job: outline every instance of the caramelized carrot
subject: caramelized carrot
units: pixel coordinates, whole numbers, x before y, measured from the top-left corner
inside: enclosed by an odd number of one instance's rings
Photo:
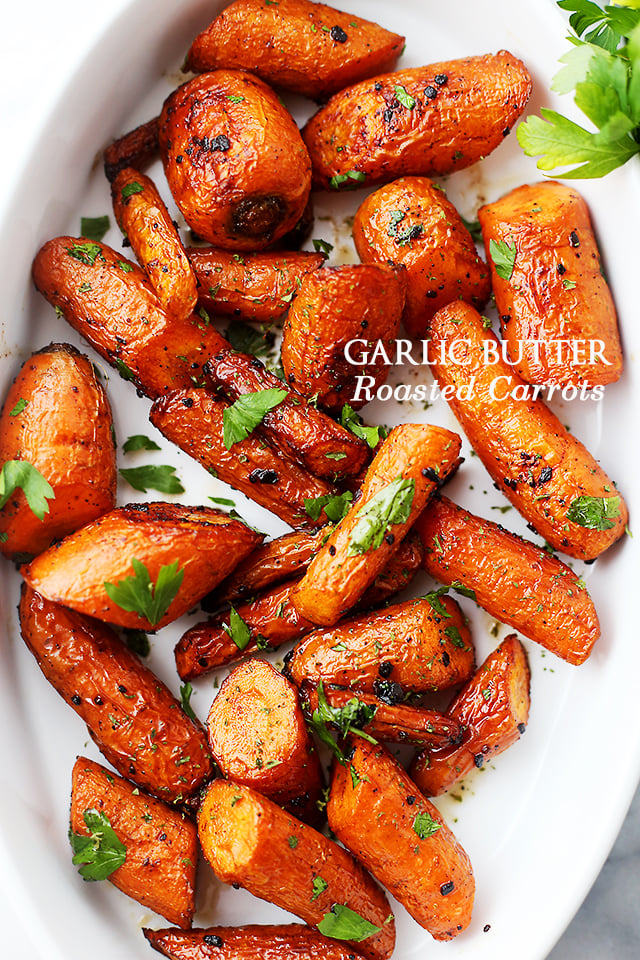
[[[289,960],[362,960],[361,954],[355,952],[353,947],[325,937],[312,928],[298,924],[289,924],[277,926],[260,924],[237,927],[213,927],[185,932],[177,929],[167,929],[153,930],[143,927],[143,934],[152,947],[165,956],[179,960],[277,960],[285,957]]]
[[[142,168],[146,163],[151,161],[158,152],[159,148],[158,137],[158,124],[159,118],[155,117],[132,130],[116,140],[104,150],[104,163],[105,175],[109,181],[113,181],[119,172],[126,167]]]

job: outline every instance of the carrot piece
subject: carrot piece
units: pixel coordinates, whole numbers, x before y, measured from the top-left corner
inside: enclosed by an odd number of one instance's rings
[[[307,635],[288,656],[287,672],[296,684],[321,682],[373,693],[388,704],[401,703],[408,691],[424,692],[443,689],[464,681],[472,675],[474,667],[474,653],[465,619],[457,603],[446,596],[439,599],[438,607],[447,611],[448,617],[435,610],[428,599],[410,600],[371,614],[347,620],[333,628],[317,630]]]
[[[336,493],[334,486],[313,476],[293,461],[279,453],[261,438],[251,435],[227,449],[223,441],[223,413],[227,405],[224,401],[216,400],[203,389],[192,389],[168,393],[154,402],[149,419],[164,435],[215,475],[274,513],[293,527],[307,525],[311,522],[303,501]]]
[[[318,757],[307,731],[296,688],[266,661],[252,658],[234,668],[223,683],[215,697],[207,719],[208,737],[214,759],[225,777],[251,787],[307,823],[317,823],[320,815],[317,803],[321,796],[323,784]]]
[[[407,293],[402,317],[404,326],[410,337],[424,338],[429,319],[441,308],[456,299],[463,299],[481,309],[489,298],[491,287],[488,267],[478,256],[474,242],[461,217],[440,186],[423,177],[404,177],[379,189],[367,197],[359,207],[354,218],[353,235],[357,252],[364,263],[375,264],[391,263],[406,267]]]
[[[353,738],[350,766],[334,764],[327,814],[331,828],[338,837],[408,911],[415,920],[437,940],[450,940],[467,927],[471,919],[475,888],[471,864],[467,855],[434,806],[422,796],[404,770],[384,747],[371,745],[360,738]]]
[[[293,602],[301,615],[317,624],[332,625],[355,604],[395,551],[438,484],[444,482],[457,466],[460,444],[458,435],[442,428],[427,425],[407,424],[393,429],[380,448],[368,470],[361,488],[361,495],[316,555],[292,596]]]
[[[69,344],[50,344],[24,363],[10,388],[0,414],[0,466],[9,461],[25,461],[37,469],[51,486],[54,498],[47,501],[48,510],[41,519],[32,511],[22,490],[17,488],[0,512],[0,551],[6,555],[37,554],[55,541],[115,507],[117,477],[112,414],[108,399],[89,360]]]
[[[315,271],[324,263],[325,254],[303,251],[245,253],[240,257],[222,249],[189,247],[186,251],[199,283],[199,300],[205,308],[218,314],[243,317],[248,320],[261,323],[272,323],[288,310],[293,297],[297,294],[303,279],[306,275]]]
[[[120,170],[130,166],[140,168],[153,159],[157,154],[159,149],[158,136],[158,117],[154,117],[117,139],[104,150],[104,168],[107,179],[111,182],[115,179]]]
[[[189,797],[212,776],[212,762],[202,727],[187,717],[169,690],[118,638],[108,626],[45,599],[24,585],[19,610],[22,635],[45,677],[87,725],[91,736],[107,760],[122,774],[142,788],[168,801],[177,801]]]
[[[471,306],[457,301],[438,312],[430,324],[429,356],[434,373],[453,412],[488,471],[505,495],[542,537],[556,549],[579,559],[594,559],[623,535],[628,516],[625,503],[599,464],[541,400],[531,398],[539,395],[540,388],[528,387],[500,356],[499,344],[492,332],[484,327],[481,317]]]
[[[67,321],[110,363],[117,367],[121,375],[153,398],[171,390],[188,388],[202,379],[202,367],[210,355],[228,347],[227,341],[196,314],[182,322],[170,318],[162,309],[142,270],[106,245],[81,238],[62,236],[49,241],[40,249],[33,263],[32,272],[36,287],[54,307],[62,311]]]
[[[195,887],[197,856],[197,831],[194,823],[162,802],[140,793],[132,784],[85,757],[78,757],[73,768],[70,821],[70,830],[81,837],[90,835],[83,816],[86,811],[95,811],[107,817],[113,831],[126,849],[126,860],[108,878],[118,889],[144,906],[183,928],[190,928],[195,910]]]
[[[484,762],[507,749],[524,733],[528,719],[530,703],[529,689],[530,673],[526,654],[522,645],[515,634],[510,634],[487,658],[475,675],[458,694],[446,712],[447,716],[460,722],[465,727],[461,745],[430,748],[416,756],[411,768],[411,775],[420,789],[428,796],[435,796],[444,792],[476,768],[481,768]]]
[[[21,571],[27,583],[45,597],[78,611],[121,626],[136,629],[155,630],[175,620],[188,610],[233,568],[234,564],[249,553],[262,536],[224,513],[202,507],[189,507],[167,503],[129,504],[114,510],[86,526],[39,556]],[[133,558],[145,565],[153,585],[157,584],[162,567],[175,563],[183,572],[177,593],[164,613],[154,622],[137,609],[125,609],[107,594],[105,584],[118,584],[134,573],[138,577]]]
[[[273,903],[300,917],[311,926],[318,926],[334,907],[345,906],[373,925],[372,933],[356,947],[367,960],[384,960],[392,954],[395,938],[395,925],[386,897],[366,872],[347,851],[312,828],[300,822],[272,802],[245,786],[217,779],[207,789],[198,816],[198,833],[205,857],[221,881],[240,885],[256,896]],[[314,883],[319,877],[324,883]]]
[[[401,176],[443,175],[469,166],[487,155],[500,145],[524,109],[531,91],[531,79],[522,62],[505,50],[493,55],[477,56],[388,73],[361,82],[340,91],[308,121],[303,130],[303,137],[312,160],[314,189],[339,189],[363,183],[367,186],[391,181]]]
[[[272,925],[261,924],[236,927],[212,927],[187,932],[175,929],[152,930],[143,927],[143,934],[152,947],[165,956],[179,960],[276,960],[285,957],[289,960],[362,960],[361,954],[355,952],[353,947],[323,936],[316,930],[300,924]]]
[[[169,212],[152,180],[132,167],[127,167],[119,172],[112,184],[112,202],[118,224],[128,239],[156,294],[162,308],[173,318],[184,321],[190,317],[197,303],[197,284],[196,277]]]
[[[586,202],[576,190],[558,182],[548,181],[516,188],[495,202],[481,207],[478,213],[490,266],[497,310],[501,318],[501,334],[511,362],[522,379],[532,384],[603,385],[617,381],[622,373],[623,361],[614,303],[604,276]],[[498,273],[490,249],[491,245],[507,246],[513,261],[509,279]]]
[[[433,499],[428,510],[417,520],[415,527],[425,546],[424,567],[434,578],[445,584],[461,584],[473,591],[476,602],[499,621],[507,624],[569,662],[578,665],[586,660],[600,634],[597,612],[581,579],[565,564],[544,550],[492,522],[473,515],[443,496]]]
[[[186,68],[195,72],[205,72],[222,67],[251,70],[269,83],[315,99],[322,99],[352,83],[393,66],[403,49],[404,37],[388,31],[375,23],[309,0],[284,0],[268,5],[259,0],[234,0],[194,41],[187,55]]]

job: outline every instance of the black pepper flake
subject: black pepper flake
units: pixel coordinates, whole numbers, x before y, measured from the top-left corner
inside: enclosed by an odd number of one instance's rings
[[[194,404],[193,398],[187,397],[182,399],[182,402],[185,407],[189,408],[193,407],[193,402]]]
[[[198,664],[202,667],[206,667],[208,666],[208,662],[207,658],[203,657],[202,657],[198,659]]]
[[[435,483],[439,482],[439,476],[433,467],[422,468],[422,475],[429,480]]]
[[[479,769],[483,766],[484,758],[483,754],[482,753],[478,753],[474,755],[474,762],[475,766]]]
[[[125,694],[127,693],[127,689],[124,685],[120,684],[119,684],[117,689],[120,693]]]
[[[175,159],[176,164],[180,164],[182,163],[184,159],[183,155],[177,155]]]
[[[447,651],[444,651],[441,658],[442,662],[445,667],[448,667],[450,663],[450,656]]]
[[[337,551],[336,552],[336,548],[334,545],[330,545],[329,548],[329,553],[331,556],[335,556]]]
[[[211,934],[205,934],[203,937],[204,944],[220,948],[224,946],[224,940],[220,936]]]
[[[390,676],[393,671],[394,665],[391,661],[384,661],[378,665],[378,672],[381,677],[386,679]]]
[[[391,108],[386,108],[383,113],[383,120],[385,123],[389,123],[393,120],[394,116],[394,110]]]
[[[95,697],[94,698],[94,702],[95,704],[100,706],[103,705],[103,701],[101,697],[99,695]]]
[[[441,86],[447,83],[448,78],[446,74],[437,74],[434,79],[434,83]]]
[[[161,841],[165,841],[167,838],[166,832],[165,834],[164,832],[160,834],[158,838]]]
[[[545,466],[541,471],[539,476],[538,483],[543,484],[551,480],[553,472],[551,466]]]
[[[330,31],[330,35],[333,40],[339,43],[343,43],[347,41],[348,37],[345,31],[338,25],[334,25]]]
[[[249,479],[250,483],[270,484],[274,484],[278,482],[278,475],[276,471],[268,469],[262,469],[258,468],[249,473]]]
[[[437,89],[430,85],[424,89],[424,94],[427,99],[432,100],[436,98],[438,93]]]
[[[491,929],[491,925],[489,924],[485,924],[483,928],[483,932],[487,932]]]
[[[426,293],[426,297],[430,299],[435,299],[437,296],[437,291],[433,290],[428,290]]]
[[[455,889],[455,885],[453,881],[448,881],[440,886],[440,892],[443,897],[451,893]]]
[[[128,238],[124,237],[121,244],[123,248],[126,248],[131,246],[131,244]]]
[[[231,146],[231,142],[227,136],[223,134],[220,134],[211,139],[209,149],[214,152],[225,152],[229,150]]]
[[[505,137],[509,135],[510,131],[510,127],[508,126],[507,126],[503,129],[502,133],[503,137]]]
[[[520,735],[524,734],[524,733],[526,729],[526,725],[523,723],[519,723],[517,726],[518,731]]]
[[[412,805],[416,802],[416,796],[412,795],[410,795],[406,797],[406,803],[411,806]]]
[[[564,275],[567,271],[565,266],[561,263],[557,265],[557,272],[560,276]]]
[[[392,545],[395,541],[395,536],[391,533],[388,534],[383,538],[388,545]]]
[[[580,241],[577,233],[574,229],[569,236],[569,240],[571,247],[576,248],[580,246]]]
[[[379,91],[383,88],[383,84],[380,82],[376,82],[374,85],[374,89],[375,91]]]
[[[80,696],[76,694],[75,694],[71,697],[71,701],[75,706],[80,705],[82,701]]]
[[[386,680],[375,680],[373,683],[373,691],[376,696],[385,703],[393,706],[404,701],[404,690],[399,683]]]
[[[241,884],[237,883],[233,883],[231,884],[234,890],[235,888],[236,890],[241,889]]]
[[[517,479],[503,478],[504,485],[508,487],[512,490],[517,490]]]

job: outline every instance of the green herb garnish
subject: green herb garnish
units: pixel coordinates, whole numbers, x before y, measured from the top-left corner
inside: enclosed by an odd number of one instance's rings
[[[340,189],[346,185],[352,188],[356,185],[351,181],[364,182],[366,178],[365,173],[352,169],[343,174],[336,174],[329,179],[329,187],[332,189]]]
[[[335,903],[330,910],[317,925],[317,929],[326,936],[336,939],[360,942],[380,932],[382,928],[376,926],[345,905]]]
[[[257,357],[269,355],[273,346],[274,338],[272,333],[257,330],[246,323],[242,321],[233,320],[223,334],[231,345],[233,349],[241,353],[250,354]]]
[[[81,235],[91,241],[98,242],[102,240],[110,228],[110,219],[108,215],[91,218],[81,217],[81,226],[80,231]]]
[[[28,401],[21,397],[10,412],[10,416],[14,417],[18,415],[23,412],[28,405]]]
[[[233,606],[230,606],[230,618],[229,627],[224,623],[223,628],[239,649],[244,650],[250,642],[251,636],[250,628]]]
[[[192,721],[197,722],[197,718],[191,705],[191,697],[193,693],[193,688],[191,682],[187,682],[180,686],[180,694],[182,709]]]
[[[334,248],[333,244],[332,244],[322,239],[313,238],[312,242],[313,246],[316,252],[322,252],[327,258]]]
[[[312,886],[312,890],[313,892],[311,898],[312,902],[319,898],[322,893],[328,888],[328,883],[319,875],[314,878]]]
[[[178,592],[184,576],[184,568],[179,569],[177,561],[161,567],[156,583],[154,584],[144,563],[132,557],[131,563],[135,574],[115,583],[104,582],[105,590],[110,599],[126,612],[134,612],[154,626],[162,620]]]
[[[313,498],[304,498],[304,504],[306,512],[311,519],[315,521],[318,520],[323,510],[328,520],[333,523],[338,523],[349,511],[353,499],[353,495],[349,490],[343,493],[334,495],[329,494]]]
[[[72,257],[89,266],[93,266],[99,256],[104,262],[104,257],[100,245],[95,242],[75,243],[72,247],[66,248],[66,252]]]
[[[615,519],[620,516],[620,496],[601,498],[586,496],[581,496],[572,501],[566,515],[569,520],[583,527],[602,531],[615,527]]]
[[[105,879],[126,862],[126,848],[114,832],[107,816],[95,809],[86,809],[82,815],[90,836],[86,836],[69,831],[69,838],[74,854],[72,861],[74,865],[80,865],[79,874],[87,881],[97,881]]]
[[[230,449],[234,444],[243,440],[262,422],[266,414],[284,400],[288,395],[288,391],[276,388],[272,388],[242,395],[230,406],[224,409],[223,416],[223,438],[226,449]]]
[[[411,479],[403,479],[400,474],[395,480],[388,484],[360,508],[356,516],[357,521],[351,535],[348,554],[362,554],[380,547],[389,528],[394,525],[405,523],[409,518],[415,491],[415,481]]]
[[[386,438],[387,432],[383,426],[365,426],[361,418],[349,404],[345,404],[342,409],[340,419],[341,425],[345,427],[357,437],[364,440],[371,449],[374,449],[382,439]]]
[[[122,200],[125,200],[131,196],[141,193],[144,189],[142,185],[137,181],[132,181],[124,186],[121,191],[121,196]]]
[[[0,510],[4,507],[14,492],[18,489],[22,490],[30,509],[39,520],[43,521],[45,514],[49,512],[48,500],[55,499],[54,490],[42,474],[28,461],[11,460],[4,463],[0,472]]]
[[[411,111],[414,107],[416,102],[415,98],[411,96],[403,85],[395,84],[394,87],[394,91],[397,101]]]
[[[122,447],[124,454],[141,450],[150,451],[158,451],[162,448],[145,435],[131,435],[125,442]]]
[[[433,835],[440,829],[440,825],[430,816],[428,812],[421,812],[416,814],[413,823],[413,830],[420,839],[426,839]]]
[[[504,280],[510,280],[513,272],[516,256],[516,247],[515,242],[511,243],[507,241],[497,241],[490,239],[490,255],[496,270],[497,275]]]
[[[120,476],[135,489],[143,493],[150,489],[169,494],[176,494],[183,493],[185,489],[179,479],[175,474],[176,468],[169,465],[144,465],[139,467],[119,469]]]

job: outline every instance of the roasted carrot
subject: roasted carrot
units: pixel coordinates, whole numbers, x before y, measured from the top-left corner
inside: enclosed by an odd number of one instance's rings
[[[129,380],[150,397],[160,396],[170,390],[190,388],[195,382],[202,382],[202,366],[212,353],[228,347],[227,341],[205,320],[196,314],[182,322],[170,318],[162,309],[142,270],[106,245],[85,239],[62,236],[47,242],[36,255],[32,270],[35,285],[51,304],[62,312],[69,323],[110,363],[114,365],[125,379]]]
[[[424,568],[436,579],[445,584],[461,584],[472,591],[476,602],[498,620],[507,624],[569,662],[579,664],[586,660],[600,634],[597,612],[583,582],[569,567],[547,551],[507,531],[501,526],[472,514],[442,496],[433,499],[428,508],[417,521],[414,529],[422,539],[425,547]]]
[[[284,323],[282,346],[282,364],[289,384],[306,397],[315,397],[320,406],[337,413],[346,402],[359,409],[365,401],[354,401],[357,378],[363,375],[373,377],[372,389],[378,388],[387,378],[390,369],[381,359],[362,365],[351,364],[347,358],[347,345],[353,341],[372,350],[380,340],[388,349],[398,335],[406,288],[405,269],[395,269],[385,264],[346,265],[318,270],[305,277]]]
[[[516,635],[512,633],[487,658],[475,675],[456,697],[445,715],[460,722],[465,730],[461,745],[430,748],[417,756],[411,768],[411,775],[420,789],[427,795],[434,796],[444,792],[475,769],[482,767],[485,762],[508,748],[524,733],[528,719],[530,703],[529,689],[530,675],[526,653]]]
[[[335,486],[313,476],[292,460],[277,451],[261,438],[251,435],[227,449],[223,441],[223,414],[227,405],[224,401],[216,400],[204,389],[192,389],[168,393],[153,404],[150,415],[151,422],[169,439],[204,466],[210,472],[273,512],[294,528],[312,522],[305,508],[305,500],[335,494]]]
[[[434,806],[420,794],[415,785],[399,764],[384,747],[354,737],[351,744],[353,752],[349,766],[334,764],[327,814],[331,828],[337,836],[407,910],[415,920],[437,940],[450,940],[470,924],[475,888],[471,864],[467,855]]]
[[[385,702],[392,705],[402,702],[409,691],[424,692],[446,688],[469,679],[474,669],[474,652],[463,614],[456,602],[447,597],[441,597],[442,609],[446,609],[447,615],[438,612],[428,599],[417,599],[390,606],[381,611],[347,620],[332,629],[317,630],[307,635],[288,656],[287,672],[297,685],[321,682],[373,693]]]
[[[445,398],[491,476],[510,501],[549,544],[568,555],[586,560],[595,558],[623,535],[627,519],[626,504],[599,464],[538,397],[540,388],[527,386],[500,355],[499,343],[472,306],[459,302],[440,310],[430,323],[429,357]]]
[[[22,636],[48,681],[86,723],[90,734],[105,757],[122,775],[132,780],[140,787],[168,801],[177,801],[189,797],[212,776],[212,764],[203,729],[187,716],[168,689],[118,638],[106,625],[47,600],[24,585],[19,611]]]
[[[220,249],[190,247],[186,251],[199,283],[199,300],[206,309],[218,314],[243,317],[248,320],[263,323],[272,323],[288,310],[293,299],[297,294],[303,279],[306,275],[317,270],[324,262],[325,256],[320,253],[301,251],[246,253],[241,256]]]
[[[523,380],[533,384],[604,385],[616,381],[622,373],[623,360],[614,302],[604,275],[586,201],[575,189],[557,182],[546,182],[518,187],[495,202],[481,207],[478,213],[490,266],[497,309],[501,319],[501,333],[511,362]],[[502,250],[511,266],[497,270],[495,261]]]
[[[28,464],[40,473],[51,489],[37,513],[32,510],[22,488],[16,487],[0,511],[0,551],[6,555],[37,554],[57,540],[115,507],[117,477],[112,414],[108,399],[89,360],[69,344],[51,344],[25,361],[9,390],[0,414],[0,467],[13,462],[13,468],[4,467],[6,489],[9,485],[8,469],[23,470]]]
[[[224,681],[214,700],[207,719],[208,737],[214,759],[223,775],[234,781],[251,787],[307,823],[318,824],[320,813],[316,802],[321,798],[323,780],[317,754],[307,731],[296,688],[266,661],[252,658],[234,668]]]
[[[275,804],[249,788],[229,781],[217,780],[207,789],[198,816],[198,833],[205,857],[220,880],[243,887],[256,896],[273,903],[300,917],[309,925],[323,928],[344,906],[357,913],[363,922],[366,938],[357,944],[358,951],[369,960],[384,960],[392,954],[395,938],[395,924],[385,895],[353,857],[340,846],[290,815]]]
[[[153,948],[173,960],[247,960],[278,960],[285,957],[289,960],[362,960],[361,954],[355,952],[353,947],[325,937],[314,929],[300,924],[272,925],[260,925],[234,927],[214,927],[186,932],[178,929],[167,929],[153,930],[143,927],[143,934]]]
[[[195,887],[197,856],[197,831],[194,823],[164,803],[143,794],[129,782],[111,773],[104,767],[84,757],[78,757],[73,769],[70,820],[70,832],[82,838],[91,834],[83,815],[97,812],[107,818],[112,829],[125,848],[125,861],[107,878],[120,890],[144,906],[183,928],[190,928],[195,908]]]
[[[162,308],[173,318],[183,321],[187,320],[193,312],[197,302],[197,284],[196,277],[186,253],[176,227],[155,185],[151,179],[132,167],[127,167],[119,172],[112,184],[112,199],[115,215],[120,227],[128,239],[156,294]]]
[[[288,391],[284,399],[264,416],[257,430],[287,455],[316,476],[327,479],[358,475],[369,458],[369,449],[365,442],[309,403],[295,391]],[[243,396],[269,389],[282,389],[283,383],[256,358],[249,355],[228,350],[213,356],[205,367],[205,373],[213,385],[223,390],[230,402]]]
[[[194,78],[176,89],[164,103],[159,122],[159,143],[165,174],[175,201],[194,233],[216,246],[234,250],[259,250],[285,235],[297,222],[305,210],[310,192],[311,168],[309,157],[295,122],[273,91],[258,76],[235,70],[216,70]]]
[[[154,117],[117,139],[104,150],[104,163],[105,175],[109,181],[113,181],[119,172],[126,167],[142,168],[147,163],[159,152],[158,133],[158,117]]]
[[[102,620],[132,629],[155,630],[180,617],[208,592],[261,540],[262,536],[224,513],[203,507],[189,507],[167,503],[129,504],[114,510],[89,524],[40,555],[21,571],[28,584],[48,599]],[[114,586],[118,588],[120,596],[114,599]],[[174,569],[161,571],[173,563]],[[133,580],[122,584],[132,574]],[[152,597],[149,579],[154,586]]]
[[[461,299],[482,309],[492,291],[488,267],[478,256],[474,242],[456,209],[446,196],[441,186],[424,177],[404,177],[377,190],[366,198],[356,212],[353,228],[355,246],[362,261],[369,264],[392,263],[406,267],[407,289],[402,320],[407,333],[414,338],[424,338],[429,319],[442,307],[454,300]]]
[[[444,482],[457,465],[460,443],[458,435],[442,428],[426,425],[406,424],[393,429],[380,448],[368,470],[361,488],[361,495],[313,559],[305,575],[292,595],[293,602],[301,615],[317,624],[332,625],[356,603],[396,550],[413,522],[438,484]]]
[[[494,55],[477,56],[384,74],[341,90],[310,119],[302,132],[312,161],[314,188],[337,189],[388,182],[401,176],[442,175],[467,167],[486,156],[499,146],[523,111],[531,91],[531,79],[522,62],[504,50]]]

